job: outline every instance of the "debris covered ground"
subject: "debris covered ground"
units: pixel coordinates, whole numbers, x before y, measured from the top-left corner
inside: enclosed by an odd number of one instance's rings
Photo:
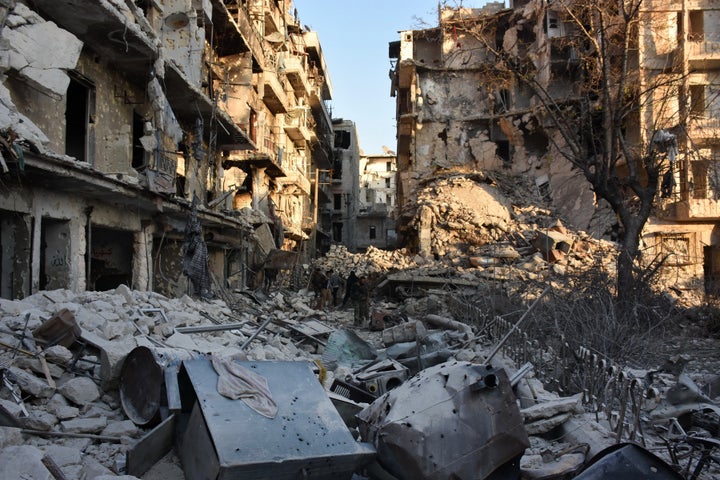
[[[108,292],[43,291],[22,300],[0,300],[0,424],[0,478],[57,479],[160,478],[194,478],[224,469],[249,468],[246,478],[263,478],[281,464],[309,472],[309,478],[392,478],[471,478],[503,473],[510,478],[573,478],[588,461],[605,448],[629,440],[682,469],[695,468],[698,461],[707,461],[699,478],[713,478],[719,471],[709,458],[717,454],[720,382],[714,365],[705,371],[689,371],[689,356],[674,356],[643,369],[615,371],[605,388],[622,400],[602,405],[586,392],[562,392],[545,387],[530,364],[519,364],[499,346],[504,338],[454,315],[447,302],[462,295],[477,295],[478,284],[500,282],[506,290],[522,289],[528,303],[541,297],[542,286],[560,288],[567,272],[611,264],[613,245],[570,230],[544,209],[501,200],[506,214],[464,207],[472,202],[462,194],[479,187],[468,178],[447,178],[428,186],[431,230],[429,255],[409,255],[406,250],[384,251],[372,248],[354,255],[338,245],[306,268],[298,286],[290,287],[297,275],[285,270],[268,290],[224,292],[222,300],[170,299],[156,293],[133,291],[123,286]],[[252,432],[253,422],[238,430],[233,418],[207,416],[206,444],[195,433],[205,432],[199,411],[231,401],[201,382],[218,372],[221,359],[230,371],[237,365],[266,371],[269,393],[250,419],[272,417],[282,425],[272,437],[274,457],[255,465],[211,465],[195,457],[193,444],[214,445],[219,459],[231,445],[219,443],[225,421],[240,446],[259,440],[235,432]],[[352,304],[318,307],[318,297],[308,286],[307,275],[314,267],[337,272],[344,279],[352,272],[371,279],[372,303],[368,322],[355,328]],[[170,414],[186,419],[171,427],[178,435],[162,435]],[[283,362],[303,363],[309,368],[290,375]],[[155,368],[162,372],[155,385],[141,383]],[[463,430],[483,415],[490,415],[481,422],[489,428]],[[302,400],[312,399],[319,412],[312,418]],[[454,448],[444,449],[434,443],[439,437]],[[225,390],[237,391],[237,382],[227,381]],[[350,434],[338,431],[338,415]],[[335,409],[321,409],[330,400]]]

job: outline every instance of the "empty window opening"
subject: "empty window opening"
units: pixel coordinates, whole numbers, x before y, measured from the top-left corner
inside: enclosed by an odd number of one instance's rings
[[[335,222],[332,226],[333,236],[333,241],[337,242],[341,242],[343,241],[342,232],[343,228],[343,224],[339,222]]]
[[[386,188],[390,188],[391,186],[391,178],[387,177],[389,178],[385,178],[385,186]]]
[[[123,284],[131,287],[132,278],[133,238],[132,232],[97,227],[93,227],[91,234],[91,260],[88,289],[99,291],[104,291],[116,288]]]
[[[341,210],[342,208],[342,194],[334,194],[333,198],[334,206],[334,210]]]
[[[510,149],[510,145],[509,141],[505,140],[499,140],[495,142],[497,147],[497,156],[502,160],[504,164],[508,164],[511,162]]]
[[[700,10],[689,11],[689,26],[688,39],[692,41],[704,41],[704,12]]]
[[[705,85],[690,85],[689,92],[690,90],[690,106],[691,114],[695,116],[704,116],[705,110]]]
[[[369,239],[372,240],[376,239],[376,226],[370,226],[369,229]]]
[[[92,133],[91,129],[94,119],[95,89],[93,83],[75,72],[69,72],[70,80],[67,92],[65,118],[66,125],[65,146],[67,155],[75,158],[80,161],[91,162]]]
[[[144,119],[137,112],[133,112],[132,144],[133,145],[132,156],[132,167],[137,170],[142,171],[147,165],[147,160],[146,153],[139,139],[144,135]]]
[[[351,144],[351,136],[349,131],[340,130],[335,132],[335,137],[334,144],[335,148],[348,149]]]

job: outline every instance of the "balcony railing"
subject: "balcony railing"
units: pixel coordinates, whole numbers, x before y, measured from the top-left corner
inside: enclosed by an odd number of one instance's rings
[[[720,34],[716,33],[709,34],[689,34],[688,51],[691,60],[720,59]]]
[[[715,139],[720,140],[720,110],[706,110],[704,113],[691,115],[689,124],[690,128],[690,136],[694,139]]]

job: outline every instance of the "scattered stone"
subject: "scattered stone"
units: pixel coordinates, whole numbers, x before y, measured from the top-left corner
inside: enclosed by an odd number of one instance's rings
[[[40,379],[24,370],[14,367],[10,367],[8,370],[22,391],[33,396],[43,398],[49,398],[54,394],[55,389],[48,385],[46,381]]]
[[[96,384],[90,379],[86,377],[75,377],[75,378],[68,380],[58,387],[58,391],[67,399],[74,403],[75,405],[82,406],[92,403],[100,397],[100,391]]]
[[[107,419],[104,417],[97,417],[93,418],[78,418],[71,420],[61,422],[61,427],[64,432],[73,433],[86,433],[99,434],[107,425]]]

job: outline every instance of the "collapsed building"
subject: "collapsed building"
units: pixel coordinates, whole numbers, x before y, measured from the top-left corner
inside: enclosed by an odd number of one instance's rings
[[[562,158],[556,127],[536,114],[540,104],[528,87],[498,75],[491,66],[499,52],[526,58],[534,65],[532,80],[555,102],[571,101],[581,78],[578,72],[582,54],[565,41],[577,33],[577,24],[565,16],[566,2],[521,1],[491,2],[482,8],[439,8],[437,27],[400,32],[400,40],[390,43],[392,95],[396,98],[398,177],[398,234],[402,242],[425,255],[439,255],[431,241],[434,222],[443,223],[443,217],[428,211],[423,202],[419,202],[426,180],[440,174],[493,173],[531,179],[535,185],[535,195],[576,228],[612,240],[619,238],[617,219],[604,200],[598,201],[582,173]],[[718,5],[711,1],[688,2],[643,2],[630,59],[638,84],[647,87],[658,77],[669,87],[656,89],[652,100],[640,104],[626,128],[625,137],[635,145],[655,142],[658,126],[671,129],[670,138],[677,143],[677,152],[669,152],[662,195],[643,233],[641,243],[645,260],[664,258],[663,273],[678,290],[715,291],[719,242],[714,222],[719,219],[714,185],[717,160],[718,77]]]
[[[326,229],[313,223],[311,187],[325,189],[318,173],[331,167],[333,136],[330,108],[332,88],[317,34],[302,27],[290,1],[173,0],[124,2],[10,1],[0,5],[0,116],[2,252],[0,286],[2,298],[21,298],[43,289],[104,290],[124,284],[140,290],[154,290],[174,297],[187,292],[204,295],[212,285],[245,287],[269,250],[286,249],[314,255],[315,245],[307,245],[313,231]]]

